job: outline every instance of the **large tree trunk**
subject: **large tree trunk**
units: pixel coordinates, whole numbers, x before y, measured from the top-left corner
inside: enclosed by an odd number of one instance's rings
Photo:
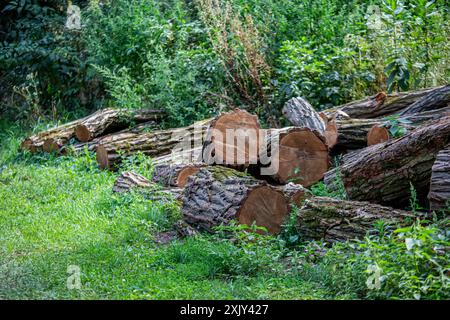
[[[235,168],[245,169],[249,164],[257,162],[258,153],[260,146],[260,125],[257,116],[251,114],[243,110],[235,109],[236,110],[221,114],[213,120],[210,127],[203,147],[202,156],[202,161],[208,164],[216,164],[223,165]]]
[[[329,169],[329,155],[325,137],[315,131],[305,128],[288,127],[281,129],[273,129],[268,131],[265,140],[265,147],[260,150],[259,163],[250,167],[249,172],[259,178],[283,184],[293,182],[307,187],[317,182],[322,179],[324,174]]]
[[[370,97],[357,101],[351,102],[347,104],[332,108],[324,111],[328,118],[331,119],[336,116],[338,111],[345,113],[351,118],[368,119],[377,118],[397,113],[424,97],[431,92],[441,89],[443,87],[436,87],[434,88],[429,88],[416,91],[404,92],[387,95],[382,92]]]
[[[429,201],[431,210],[441,210],[443,209],[448,210],[450,206],[449,199],[450,201],[450,146],[447,146],[446,148],[440,151],[437,155],[436,160],[433,165],[432,169],[432,173],[430,186],[430,190],[428,196]]]
[[[323,135],[325,131],[326,124],[322,118],[307,101],[304,98],[299,97],[293,98],[286,102],[282,110],[284,116],[293,126],[301,128],[308,128],[312,130],[316,130]]]
[[[60,144],[64,144],[68,141],[75,136],[75,129],[81,120],[77,120],[65,124],[37,134],[29,137],[24,140],[21,144],[21,150],[27,150],[31,152],[37,152],[44,151],[44,142],[47,140],[53,140]]]
[[[323,240],[327,242],[333,242],[350,240],[363,238],[369,230],[373,229],[374,223],[379,220],[383,220],[385,229],[393,229],[406,223],[413,221],[414,217],[412,213],[366,202],[351,201],[347,201],[324,197],[312,197],[305,200],[303,205],[298,212],[298,220],[297,229],[300,236],[306,240]]]
[[[147,199],[155,201],[165,199],[172,197],[176,200],[180,200],[183,189],[182,188],[174,187],[168,187],[162,188],[158,185],[151,181],[141,175],[131,172],[123,172],[117,178],[115,182],[113,187],[113,191],[119,193],[125,193],[130,191],[135,190],[145,195]]]
[[[163,110],[151,109],[134,110],[132,109],[115,109],[110,108],[106,109],[100,110],[87,117],[76,126],[75,133],[78,140],[82,142],[87,142],[92,140],[97,137],[113,132],[116,132],[130,127],[137,124],[147,122],[153,122],[155,126],[160,122],[165,114]]]
[[[220,166],[202,168],[193,176],[188,179],[182,199],[182,213],[185,221],[193,227],[211,232],[212,228],[222,224],[226,225],[235,219],[240,223],[250,225],[255,224],[266,228],[271,233],[278,233],[284,220],[289,212],[289,201],[282,191],[276,189],[246,174],[233,169]]]
[[[450,140],[450,116],[439,121],[435,121],[417,129],[400,138],[365,148],[358,152],[354,152],[344,156],[343,161],[338,171],[334,169],[325,175],[325,183],[330,186],[336,179],[336,173],[340,172],[343,184],[350,199],[355,200],[367,201],[399,207],[407,204],[410,197],[410,182],[414,186],[420,199],[425,199],[429,189],[431,174],[431,169],[437,154]]]
[[[207,119],[196,123],[188,127],[157,131],[145,133],[125,133],[120,137],[115,137],[114,141],[110,142],[103,142],[97,146],[96,151],[97,161],[101,169],[115,169],[117,166],[125,157],[135,153],[140,152],[148,156],[155,157],[169,155],[174,151],[189,150],[194,146],[200,146],[204,140],[206,134],[211,120]]]

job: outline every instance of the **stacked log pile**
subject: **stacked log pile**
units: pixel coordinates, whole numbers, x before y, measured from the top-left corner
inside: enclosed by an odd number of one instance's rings
[[[258,118],[244,110],[236,109],[185,127],[161,130],[157,128],[164,117],[164,112],[157,110],[128,111],[109,109],[99,111],[87,117],[30,137],[22,143],[22,148],[34,152],[55,150],[62,154],[84,150],[95,151],[100,169],[116,170],[125,158],[139,152],[152,158],[155,165],[153,177],[143,177],[131,172],[121,172],[113,188],[114,192],[127,192],[135,190],[154,200],[172,197],[179,202],[183,219],[180,225],[190,229],[182,234],[193,234],[202,230],[214,233],[215,227],[235,221],[248,225],[256,224],[273,234],[279,233],[290,213],[296,208],[298,234],[305,239],[323,239],[328,242],[342,241],[364,237],[378,219],[384,220],[388,229],[400,226],[416,218],[417,214],[406,211],[413,187],[420,202],[430,210],[446,210],[450,194],[450,85],[440,87],[389,95],[382,92],[367,98],[318,113],[305,99],[299,97],[288,100],[283,109],[283,114],[290,127],[262,129]],[[347,196],[346,200],[312,196],[308,188],[322,180],[331,191],[338,185]],[[332,158],[337,155],[341,158],[339,167],[332,168]]]

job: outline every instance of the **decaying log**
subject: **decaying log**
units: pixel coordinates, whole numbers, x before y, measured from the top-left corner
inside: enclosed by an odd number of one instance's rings
[[[323,111],[329,119],[331,119],[336,116],[337,111],[345,112],[350,118],[367,119],[377,118],[394,114],[404,109],[424,97],[431,92],[441,89],[443,87],[434,87],[415,91],[395,93],[387,95],[382,92],[370,97],[339,106]]]
[[[444,148],[450,140],[450,116],[440,120],[431,122],[411,132],[400,138],[365,148],[358,152],[354,152],[343,157],[342,163],[339,169],[343,184],[350,199],[354,200],[367,201],[399,207],[407,205],[410,197],[410,183],[415,187],[419,199],[425,199],[429,190],[432,166],[435,161],[438,152]],[[336,168],[326,173],[324,181],[327,185],[336,180]]]
[[[260,125],[257,116],[251,114],[244,110],[236,109],[235,110],[221,114],[212,121],[203,147],[202,156],[202,161],[208,164],[216,164],[245,169],[249,164],[257,162],[258,153],[260,146]]]
[[[450,146],[447,146],[446,148],[440,151],[437,155],[436,160],[433,165],[430,186],[430,190],[428,196],[429,201],[431,210],[441,210],[443,209],[448,210],[450,206],[449,207],[450,193]]]
[[[389,231],[414,220],[414,215],[413,213],[395,209],[367,202],[348,201],[324,197],[312,197],[305,200],[303,205],[298,212],[297,229],[300,236],[306,240],[323,240],[327,242],[333,242],[350,240],[363,238],[373,227],[375,222],[383,219],[385,228]]]
[[[184,187],[187,182],[188,178],[199,171],[199,169],[206,165],[202,163],[189,163],[187,164],[162,164],[155,166],[152,181],[159,184],[163,186],[174,187]]]
[[[31,152],[37,152],[44,151],[44,142],[51,139],[57,141],[60,145],[65,143],[75,136],[75,129],[78,124],[81,120],[77,120],[65,124],[37,134],[29,137],[24,140],[21,144],[21,150],[27,150]]]
[[[284,116],[291,124],[293,126],[301,128],[308,128],[317,131],[323,135],[325,131],[325,127],[326,125],[319,113],[315,111],[313,107],[309,103],[306,99],[299,97],[294,98],[286,102],[282,110]]]
[[[446,85],[430,92],[423,97],[412,104],[400,112],[400,117],[404,116],[417,114],[425,111],[429,111],[438,109],[446,107],[450,105],[450,85]]]
[[[156,157],[166,155],[170,155],[173,150],[189,150],[192,146],[201,145],[208,130],[211,119],[206,120],[200,121],[188,127],[142,133],[124,133],[123,136],[111,142],[103,142],[96,147],[96,157],[100,168],[105,169],[115,169],[124,157],[128,156],[134,153],[140,152],[147,156]]]
[[[82,152],[86,147],[88,151],[95,151],[98,145],[103,144],[108,144],[117,141],[125,140],[125,139],[133,137],[139,133],[150,132],[156,129],[154,120],[149,122],[141,123],[132,128],[126,129],[113,133],[98,137],[88,142],[79,142],[71,145],[67,145],[63,146],[60,150],[62,154],[72,153],[76,154]]]
[[[165,111],[154,109],[143,109],[139,110],[127,109],[118,109],[106,108],[98,111],[87,117],[76,126],[75,130],[75,134],[78,140],[82,142],[87,142],[92,140],[97,137],[113,132],[116,132],[130,127],[140,123],[148,122],[153,122],[155,125],[161,121],[165,114]]]
[[[251,174],[259,178],[283,184],[293,182],[307,187],[317,182],[322,179],[324,174],[329,169],[329,155],[325,137],[315,131],[305,128],[287,127],[289,128],[275,129],[268,130],[265,140],[265,147],[261,148],[258,164],[250,166],[249,171]]]
[[[174,165],[184,164],[197,163],[201,163],[203,146],[180,150],[174,148],[170,154],[157,157],[153,158],[152,161],[154,165],[169,165],[167,164]]]
[[[284,220],[289,212],[289,203],[283,192],[268,185],[264,182],[256,179],[246,174],[233,169],[219,166],[201,168],[197,173],[188,179],[182,199],[182,212],[184,220],[193,227],[211,232],[214,227],[222,224],[226,225],[232,220],[236,219],[239,223],[249,225],[255,224],[266,228],[271,233],[278,233]]]
[[[183,189],[182,188],[172,187],[161,188],[160,186],[154,183],[141,175],[131,172],[122,172],[117,178],[115,182],[113,187],[113,191],[119,193],[124,193],[132,191],[130,190],[135,190],[144,194],[147,199],[155,201],[164,199],[172,197],[176,200],[180,200]]]

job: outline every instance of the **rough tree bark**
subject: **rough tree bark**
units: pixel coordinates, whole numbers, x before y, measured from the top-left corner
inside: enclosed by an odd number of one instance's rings
[[[420,113],[426,111],[434,110],[446,107],[450,105],[450,85],[446,85],[430,92],[423,97],[412,104],[405,109],[401,111],[399,115],[402,116],[412,115]]]
[[[134,153],[141,152],[147,156],[156,157],[166,155],[170,155],[172,151],[183,150],[189,150],[194,145],[201,145],[208,130],[211,119],[207,119],[196,123],[188,127],[157,131],[145,133],[125,133],[122,137],[115,139],[111,142],[103,142],[96,147],[96,157],[100,168],[105,169],[115,169],[117,165],[122,161],[124,157],[128,156]]]
[[[87,117],[76,126],[75,130],[75,134],[78,140],[82,142],[87,142],[92,140],[97,137],[113,132],[119,131],[140,123],[153,121],[156,124],[162,120],[165,114],[163,110],[151,109],[134,110],[130,109],[115,109],[109,108],[100,110]]]
[[[261,150],[258,164],[250,166],[249,171],[251,174],[259,178],[283,184],[293,182],[307,187],[322,179],[324,174],[329,168],[329,160],[328,148],[326,142],[326,138],[316,131],[312,131],[307,128],[288,127],[280,129],[272,129],[268,131],[265,140],[265,145]]]
[[[358,152],[353,152],[343,157],[342,163],[339,169],[343,184],[350,199],[355,200],[367,201],[399,207],[407,205],[410,197],[410,182],[414,186],[420,199],[425,199],[430,185],[431,169],[436,157],[437,153],[447,145],[450,140],[450,116],[440,120],[434,121],[407,134],[400,138],[365,148]],[[326,173],[324,181],[330,187],[332,182],[336,180],[336,168]]]
[[[202,161],[208,164],[216,164],[225,165],[230,167],[244,169],[252,163],[256,163],[260,146],[260,125],[257,116],[251,114],[243,110],[235,109],[236,110],[221,114],[212,121],[203,147],[202,156]]]
[[[428,196],[429,201],[431,210],[441,210],[443,209],[448,210],[449,206],[448,206],[450,198],[450,146],[447,145],[445,149],[441,150],[437,155],[436,160],[433,165],[430,186],[430,190]]]
[[[424,97],[431,92],[441,89],[443,87],[435,87],[433,88],[429,88],[416,91],[404,92],[386,95],[386,94],[382,92],[370,97],[332,108],[324,111],[328,118],[331,119],[336,116],[337,111],[343,112],[352,118],[367,119],[377,118],[397,113]]]
[[[286,119],[290,122],[292,126],[303,128],[308,128],[312,130],[316,130],[323,135],[325,131],[326,125],[319,113],[315,111],[313,107],[309,103],[306,99],[300,97],[296,97],[291,99],[285,103],[282,112]]]
[[[386,228],[389,230],[406,223],[413,221],[414,217],[412,213],[366,202],[348,201],[324,197],[312,197],[305,200],[303,205],[298,212],[297,229],[300,236],[306,240],[323,240],[327,242],[333,242],[350,240],[363,238],[373,226],[375,222],[382,219]]]

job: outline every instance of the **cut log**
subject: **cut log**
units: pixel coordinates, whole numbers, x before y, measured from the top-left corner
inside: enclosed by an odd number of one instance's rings
[[[367,135],[367,145],[370,146],[388,141],[390,137],[390,135],[388,129],[382,126],[376,125],[369,130],[369,131]]]
[[[292,183],[288,183],[288,184],[281,186],[271,186],[274,188],[282,192],[285,196],[288,202],[289,206],[291,210],[295,207],[300,208],[303,204],[304,201],[312,196],[312,193],[301,185]]]
[[[431,169],[438,152],[444,148],[450,140],[450,116],[441,120],[434,121],[416,129],[400,138],[365,148],[360,151],[344,156],[339,170],[341,174],[343,184],[350,199],[354,200],[367,201],[399,207],[407,205],[410,197],[410,182],[414,187],[420,200],[426,199],[430,184]],[[327,172],[324,180],[327,185],[336,180],[336,169]]]
[[[343,151],[360,149],[369,145],[367,140],[370,130],[374,127],[385,127],[389,130],[389,122],[386,118],[380,119],[351,119],[339,118],[336,120],[337,128],[337,142],[333,150],[335,153],[339,153]],[[450,115],[450,106],[444,108],[422,112],[417,114],[403,116],[396,119],[397,125],[409,131],[413,130],[416,127],[424,124],[427,122],[440,119]]]
[[[198,146],[200,147],[195,147],[190,149],[176,150],[178,149],[173,150],[170,154],[157,157],[153,158],[152,161],[154,165],[178,165],[182,164],[201,163],[203,146]]]
[[[357,119],[368,119],[377,118],[394,114],[404,109],[424,97],[431,92],[441,89],[443,87],[435,87],[433,88],[429,88],[416,91],[404,92],[386,95],[386,94],[382,92],[370,97],[323,111],[329,119],[331,119],[336,116],[337,110],[346,113],[349,117]]]
[[[44,142],[47,140],[52,139],[56,141],[60,144],[64,144],[65,143],[75,136],[75,128],[81,120],[77,120],[65,124],[37,134],[29,137],[24,140],[21,144],[21,150],[27,150],[31,152],[39,152],[44,151]]]
[[[193,146],[201,146],[209,127],[211,119],[207,119],[196,123],[188,127],[157,131],[145,133],[125,133],[120,137],[115,137],[114,141],[110,142],[103,141],[96,147],[96,156],[100,169],[115,169],[120,162],[126,157],[134,153],[140,152],[145,155],[155,157],[169,155],[174,151],[187,150],[191,150]]]
[[[284,116],[291,124],[293,126],[301,128],[308,128],[317,131],[323,135],[325,132],[326,124],[318,112],[316,112],[306,99],[299,97],[294,98],[286,102],[282,110]]]
[[[182,212],[184,220],[193,227],[211,232],[213,228],[222,224],[226,225],[235,219],[242,224],[250,225],[254,223],[258,226],[264,227],[271,233],[278,233],[284,220],[289,212],[289,203],[283,192],[268,185],[264,182],[256,179],[246,174],[233,169],[220,166],[202,168],[194,175],[188,179],[182,199]]]
[[[288,127],[288,128],[269,130],[265,138],[265,148],[261,148],[259,159],[259,163],[250,167],[249,172],[259,178],[283,184],[293,182],[307,187],[317,182],[322,179],[324,174],[329,169],[329,161],[328,148],[326,142],[326,138],[315,131],[305,128]]]
[[[257,116],[251,114],[243,110],[237,109],[222,114],[213,120],[210,127],[203,147],[202,156],[202,162],[209,164],[216,164],[229,166],[235,168],[245,169],[249,164],[257,162],[261,139],[260,138],[260,125]]]
[[[172,187],[161,188],[160,186],[154,183],[141,175],[131,172],[123,172],[118,177],[115,182],[113,187],[113,191],[119,193],[125,193],[130,191],[135,190],[145,195],[146,198],[150,200],[155,201],[161,200],[172,197],[176,200],[180,200],[183,189],[182,188]]]
[[[187,182],[188,178],[198,172],[200,168],[204,167],[206,165],[202,163],[190,163],[188,164],[163,164],[155,166],[152,181],[159,184],[163,186],[172,187],[184,187]]]
[[[332,121],[327,122],[326,127],[324,134],[328,148],[331,149],[336,146],[336,145],[338,141],[338,131],[337,127],[336,120],[332,120]]]
[[[153,122],[155,125],[163,119],[165,112],[161,110],[153,109],[144,109],[140,110],[126,109],[115,109],[110,108],[106,109],[102,109],[87,117],[76,126],[75,130],[75,134],[78,140],[82,142],[87,142],[92,140],[97,137],[113,132],[116,132],[130,127],[140,123],[149,122]]]
[[[109,134],[104,136],[98,137],[88,142],[79,142],[75,144],[71,145],[67,145],[63,146],[60,150],[62,154],[72,153],[76,154],[82,152],[86,147],[88,151],[95,151],[98,145],[103,144],[107,144],[128,139],[128,138],[135,137],[135,134],[147,132],[150,132],[156,129],[154,120],[149,122],[142,123],[132,128]]]
[[[449,205],[450,197],[450,146],[447,146],[446,148],[440,151],[437,155],[436,160],[433,165],[430,186],[430,190],[428,196],[429,201],[431,210],[444,210],[448,211],[450,207]]]
[[[425,111],[429,111],[438,109],[446,107],[450,105],[450,85],[446,85],[430,92],[423,97],[412,104],[405,109],[400,112],[400,116],[404,116],[417,114]]]
[[[307,240],[322,240],[333,243],[333,242],[344,241],[363,238],[373,227],[375,222],[379,220],[383,220],[385,229],[391,231],[402,225],[410,223],[414,221],[415,215],[410,212],[395,209],[367,202],[347,201],[324,197],[312,197],[305,200],[303,205],[298,212],[297,230],[302,239]]]

